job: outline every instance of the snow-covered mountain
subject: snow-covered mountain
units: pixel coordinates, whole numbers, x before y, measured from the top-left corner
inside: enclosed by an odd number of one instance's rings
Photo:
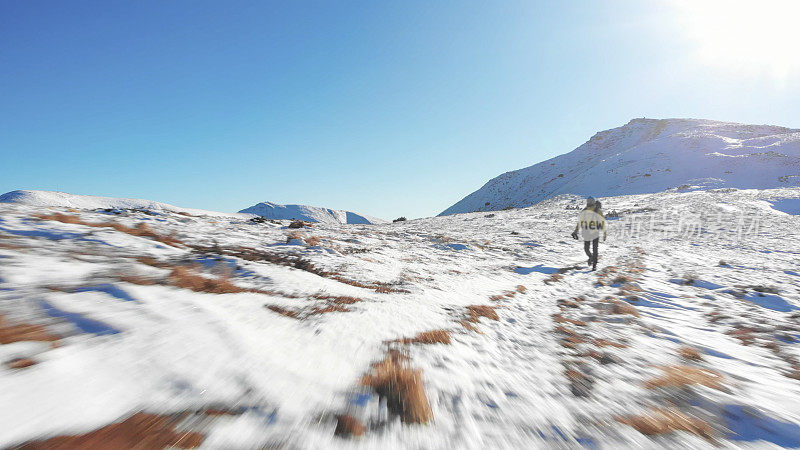
[[[270,219],[295,219],[313,222],[351,224],[369,224],[384,223],[387,221],[373,217],[359,214],[349,211],[302,205],[284,205],[267,202],[261,202],[251,207],[241,210],[240,213],[254,214],[260,216]]]
[[[481,188],[445,210],[440,215],[528,206],[559,194],[593,195],[597,197],[661,192],[668,189],[715,188],[754,188],[761,189],[800,186],[800,130],[768,125],[751,125],[694,119],[643,119],[632,120],[624,126],[597,133],[587,142],[570,152],[529,167],[505,173],[489,181]]]
[[[14,203],[32,206],[45,207],[57,207],[92,210],[99,209],[141,209],[141,210],[183,213],[200,216],[216,216],[220,217],[241,216],[241,214],[235,214],[179,207],[174,205],[142,199],[122,198],[82,195],[60,192],[33,190],[16,190],[0,195],[0,203]]]
[[[58,192],[34,190],[16,190],[0,195],[0,203],[13,203],[37,207],[54,207],[87,210],[108,209],[127,210],[136,209],[157,212],[163,212],[184,213],[196,216],[208,216],[246,218],[256,215],[275,220],[294,219],[335,224],[366,224],[385,223],[385,220],[348,211],[301,205],[281,205],[268,202],[264,202],[245,209],[237,213],[218,212],[180,207],[164,203],[143,199],[121,198],[81,195]]]

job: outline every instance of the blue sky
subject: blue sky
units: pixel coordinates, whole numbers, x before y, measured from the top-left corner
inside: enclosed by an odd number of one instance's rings
[[[800,127],[800,76],[794,27],[779,20],[796,16],[780,9],[784,0],[773,0],[774,7],[747,6],[726,16],[728,8],[693,9],[696,2],[598,1],[594,2],[350,1],[25,1],[0,3],[0,191],[39,189],[85,194],[144,198],[195,208],[234,212],[263,200],[340,208],[387,218],[435,215],[496,176],[572,150],[598,131],[619,126],[636,117],[688,117]]]

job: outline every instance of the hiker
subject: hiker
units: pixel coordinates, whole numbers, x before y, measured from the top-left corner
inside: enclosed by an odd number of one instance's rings
[[[575,240],[579,239],[578,234],[579,228],[584,242],[584,248],[585,252],[588,257],[588,265],[591,266],[593,271],[596,270],[598,255],[598,249],[600,232],[602,229],[604,242],[607,236],[606,232],[605,219],[602,213],[602,203],[589,196],[587,199],[586,207],[580,212],[577,225],[571,235]]]

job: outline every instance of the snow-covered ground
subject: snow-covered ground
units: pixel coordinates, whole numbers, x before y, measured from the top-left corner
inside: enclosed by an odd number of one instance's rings
[[[444,211],[441,215],[478,211],[492,211],[510,207],[526,207],[559,194],[610,196],[661,192],[668,189],[704,189],[719,188],[764,189],[800,186],[800,130],[770,125],[752,125],[697,119],[633,119],[626,125],[597,133],[584,144],[570,152],[525,168],[504,173]]]
[[[163,414],[184,413],[176,429],[200,431],[206,448],[401,448],[422,449],[624,447],[800,446],[800,249],[797,242],[799,188],[766,190],[720,190],[633,195],[602,199],[610,216],[609,240],[601,245],[598,272],[588,271],[581,244],[569,238],[581,199],[564,195],[525,209],[462,214],[381,225],[320,224],[296,231],[281,223],[254,223],[242,217],[177,214],[168,210],[96,212],[0,203],[0,447],[57,436],[84,434],[140,411]],[[427,424],[405,422],[361,379],[393,350],[406,355],[410,366],[419,370],[432,416]],[[360,437],[334,436],[338,415],[348,414],[367,428]],[[451,343],[388,342],[433,330],[448,330]],[[670,432],[636,416],[648,413],[687,431]],[[15,339],[10,324],[28,325],[24,338]],[[197,275],[221,284],[198,284]],[[204,414],[210,407],[227,414]]]

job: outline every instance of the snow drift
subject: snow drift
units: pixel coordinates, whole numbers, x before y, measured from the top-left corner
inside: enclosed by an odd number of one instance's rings
[[[751,125],[694,119],[643,119],[632,120],[624,126],[600,132],[575,150],[529,167],[505,173],[491,180],[482,187],[441,213],[445,215],[475,211],[498,210],[508,207],[525,207],[560,194],[592,195],[597,197],[661,192],[668,189],[715,188],[764,189],[800,186],[800,130],[768,125]]]
[[[284,205],[267,202],[261,202],[251,207],[241,210],[240,213],[254,214],[260,216],[270,219],[292,219],[303,220],[313,222],[351,224],[367,224],[386,223],[384,220],[348,211],[303,205]]]

